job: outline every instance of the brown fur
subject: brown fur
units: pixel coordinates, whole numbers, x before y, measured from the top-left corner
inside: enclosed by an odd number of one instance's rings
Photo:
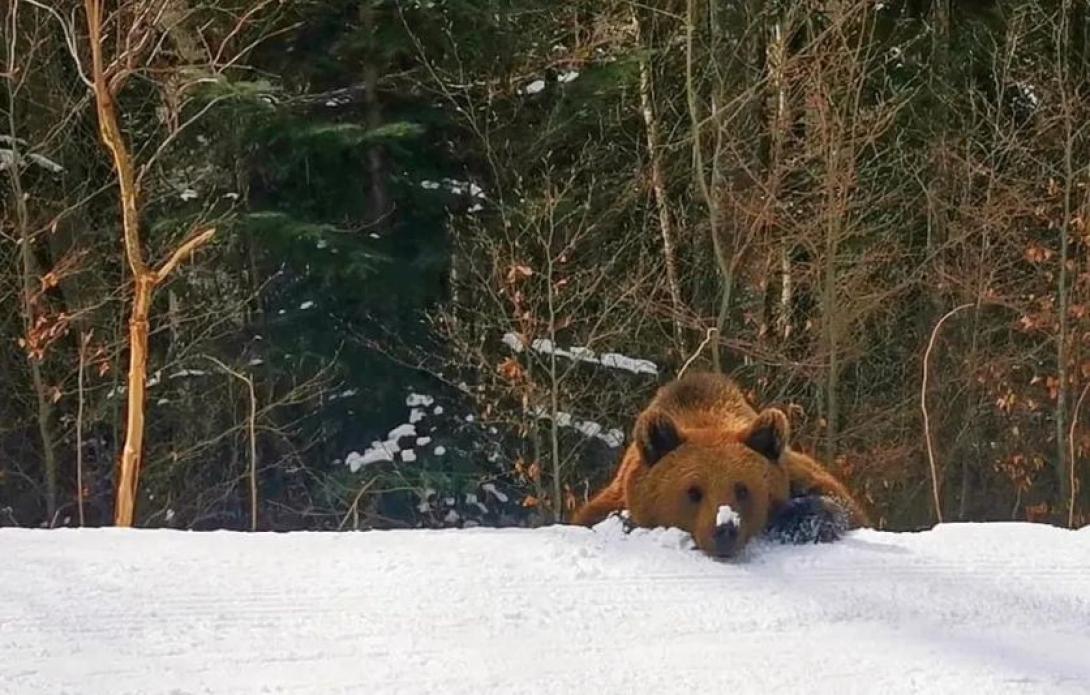
[[[691,532],[699,548],[713,554],[717,509],[727,503],[742,517],[737,548],[766,528],[774,512],[791,497],[818,494],[834,498],[849,510],[852,528],[867,524],[867,517],[845,486],[813,459],[788,447],[789,427],[785,414],[773,407],[757,413],[733,381],[721,375],[694,373],[662,387],[644,412],[638,417],[631,442],[612,481],[577,512],[572,522],[590,527],[614,512],[628,508],[632,522],[641,527],[672,526]],[[700,500],[695,502],[688,492],[694,488],[700,491]],[[740,484],[748,493],[745,499],[739,499]]]

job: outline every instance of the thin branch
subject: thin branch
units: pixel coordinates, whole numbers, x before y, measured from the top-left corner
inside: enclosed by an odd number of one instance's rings
[[[61,26],[65,41],[75,65],[78,74],[82,82],[88,87],[93,89],[94,83],[88,78],[80,60],[74,37],[74,33],[72,28],[62,15],[55,9],[35,0],[21,0],[31,5],[45,11],[54,17]]]
[[[271,0],[263,0],[256,3],[241,16],[235,24],[231,31],[227,34],[221,42],[216,54],[212,61],[213,66],[218,65],[223,58],[224,52],[227,46],[240,32],[247,23],[247,21],[271,2]],[[243,55],[241,50],[232,61],[236,60],[238,55]]]
[[[162,283],[177,266],[200,247],[212,239],[216,232],[216,228],[210,228],[191,237],[180,245],[160,268],[154,272],[154,279],[156,285]]]
[[[206,354],[205,358],[212,362],[225,372],[245,383],[249,394],[249,406],[248,427],[250,464],[249,468],[251,515],[251,531],[256,531],[258,522],[258,502],[256,432],[257,402],[254,384],[252,377],[243,374],[229,367],[221,361]]]
[[[83,527],[85,523],[83,471],[83,430],[85,399],[84,385],[86,354],[93,332],[88,332],[81,334],[78,355],[78,365],[77,394],[78,400],[76,422],[76,460],[77,488],[76,492],[79,526]]]
[[[371,488],[377,479],[373,478],[360,487],[348,510],[345,514],[338,526],[338,531],[342,531],[350,516],[354,518],[354,528],[358,530],[359,524],[358,503],[367,490]]]
[[[229,96],[220,96],[212,99],[195,114],[181,124],[172,132],[166,136],[153,153],[140,167],[136,177],[137,186],[141,185],[145,177],[152,169],[160,156],[183,134],[195,123],[202,118],[213,108],[220,103],[230,98]]]
[[[930,429],[930,423],[926,400],[929,371],[930,356],[939,331],[943,323],[953,315],[967,308],[977,306],[977,302],[970,302],[958,306],[946,313],[936,324],[931,333],[923,362],[923,372],[920,395],[920,405],[922,410],[926,447],[930,469],[934,508],[938,523],[943,523],[943,518],[939,493],[939,482]]]
[[[718,331],[715,327],[707,328],[706,336],[694,352],[683,365],[677,374],[676,378],[680,379],[684,374],[688,368],[703,351],[711,340],[718,335]]]

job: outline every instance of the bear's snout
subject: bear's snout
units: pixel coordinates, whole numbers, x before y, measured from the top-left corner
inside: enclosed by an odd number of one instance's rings
[[[731,521],[726,523],[720,524],[715,527],[712,538],[714,545],[713,553],[718,557],[729,557],[735,554],[739,546],[739,525],[735,522]]]

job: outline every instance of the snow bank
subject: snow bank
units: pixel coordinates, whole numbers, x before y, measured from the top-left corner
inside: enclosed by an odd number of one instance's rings
[[[591,530],[577,528],[264,534],[102,530],[0,531],[0,694],[315,693],[692,693],[813,692],[858,693],[1086,693],[1090,683],[1090,533],[1022,524],[946,525],[917,535],[858,531],[839,543],[822,546],[751,545],[739,562],[717,563],[693,551],[687,534],[667,530],[623,532],[616,519]]]

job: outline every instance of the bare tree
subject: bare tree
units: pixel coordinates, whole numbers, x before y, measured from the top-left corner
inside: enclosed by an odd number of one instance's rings
[[[111,156],[118,188],[125,259],[131,273],[133,294],[129,325],[129,368],[127,382],[126,434],[119,474],[114,523],[125,527],[133,523],[141,460],[143,455],[149,324],[153,297],[178,266],[213,238],[216,230],[211,227],[192,232],[156,265],[150,265],[145,254],[142,218],[143,202],[141,184],[163,154],[186,130],[212,109],[218,99],[211,99],[184,120],[167,119],[167,131],[156,148],[139,148],[150,153],[139,162],[122,128],[120,94],[135,75],[149,74],[148,68],[164,60],[163,43],[158,38],[162,27],[175,34],[181,53],[193,50],[180,25],[187,13],[168,0],[150,3],[124,2],[108,15],[103,0],[84,0],[90,70],[88,79],[94,98],[102,143]],[[186,66],[194,76],[169,90],[177,112],[183,113],[194,97],[195,88],[206,81],[220,79],[255,43],[231,54],[230,47],[241,31],[268,2],[259,2],[237,18],[237,24],[215,45],[207,45],[205,66]],[[107,38],[111,29],[115,38],[110,42]]]
[[[34,393],[38,434],[42,450],[46,514],[51,521],[57,510],[58,488],[58,460],[53,407],[41,362],[46,356],[41,336],[45,319],[39,311],[38,302],[41,273],[34,255],[34,246],[37,235],[33,230],[27,202],[29,197],[23,186],[22,169],[27,162],[47,161],[31,159],[24,150],[15,111],[10,107],[7,112],[7,135],[1,143],[7,152],[5,167],[10,188],[15,234],[18,240],[22,283],[21,304],[24,327],[24,335],[21,341],[26,347],[27,364]],[[24,41],[19,34],[21,24],[19,14],[22,3],[18,0],[12,0],[4,17],[6,44],[4,72],[8,103],[15,104],[26,74],[33,70],[34,51],[18,52]]]

